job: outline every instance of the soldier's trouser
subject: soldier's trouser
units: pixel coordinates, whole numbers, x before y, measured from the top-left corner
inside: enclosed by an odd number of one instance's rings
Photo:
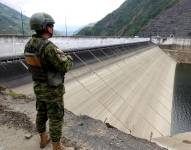
[[[55,102],[38,101],[37,99],[36,106],[37,111],[36,124],[37,130],[40,134],[41,133],[46,131],[46,122],[49,118],[49,127],[50,137],[53,142],[58,142],[60,139],[62,135],[63,115],[64,117],[64,107],[62,98],[61,96],[60,100],[59,100]]]

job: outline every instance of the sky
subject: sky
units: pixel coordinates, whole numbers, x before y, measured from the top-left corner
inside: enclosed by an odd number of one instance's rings
[[[44,12],[48,13],[55,19],[56,23],[56,25],[65,25],[65,23],[69,26],[84,26],[90,23],[94,23],[100,20],[113,11],[119,7],[125,0],[0,0],[0,2],[1,2],[11,7],[23,12],[26,16],[31,17],[31,15],[37,12]]]

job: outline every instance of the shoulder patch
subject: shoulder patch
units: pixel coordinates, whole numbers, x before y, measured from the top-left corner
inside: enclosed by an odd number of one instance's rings
[[[59,53],[63,53],[63,51],[58,48],[56,49],[58,52]]]

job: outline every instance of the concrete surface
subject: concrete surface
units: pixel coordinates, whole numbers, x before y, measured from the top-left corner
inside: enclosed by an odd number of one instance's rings
[[[130,133],[135,136],[150,139],[158,137],[170,135],[171,121],[171,113],[173,92],[174,74],[176,62],[169,57],[158,47],[150,47],[145,51],[129,58],[129,54],[110,60],[87,66],[69,72],[66,77],[66,81],[65,107],[77,115],[84,114],[97,119],[108,122],[119,129],[127,133]],[[32,84],[16,87],[15,91],[27,94],[32,94]]]
[[[134,136],[143,137],[148,139],[151,137],[157,137],[170,134],[171,120],[172,95],[175,63],[172,59],[165,55],[159,48],[156,47],[130,58],[125,59],[98,70],[94,70],[95,73],[89,74],[78,79],[66,86],[65,105],[68,109],[77,114],[87,114],[94,118],[100,119],[104,121],[105,119],[118,128],[126,132],[131,132]]]
[[[188,133],[184,133],[178,134],[174,136],[169,136],[157,138],[152,140],[152,141],[157,143],[159,145],[168,149],[169,150],[190,150],[191,148],[191,133],[187,132]]]

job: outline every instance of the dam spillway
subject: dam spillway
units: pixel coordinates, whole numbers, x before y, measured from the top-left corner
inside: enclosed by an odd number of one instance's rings
[[[132,44],[100,47],[81,49],[69,53],[75,57],[75,67],[71,71],[67,73],[65,85],[66,91],[64,98],[66,108],[74,113],[78,115],[86,115],[110,124],[115,127],[125,132],[141,138],[152,139],[172,135],[179,133],[190,131],[190,115],[189,90],[184,90],[189,88],[189,64],[177,64],[176,59],[171,58],[166,51],[157,46],[147,42],[145,42]],[[33,95],[32,83],[29,75],[21,62],[23,61],[23,57],[16,56],[7,58],[8,62],[3,59],[0,69],[0,83],[7,83],[6,85],[17,92],[27,94]],[[19,69],[20,75],[15,69],[15,67]],[[4,75],[3,71],[8,71],[8,73]],[[12,65],[9,61],[15,62]],[[183,92],[179,91],[186,91],[187,95]],[[182,83],[188,83],[183,85]]]
[[[67,73],[65,86],[66,88],[66,93],[64,97],[65,107],[69,110],[78,115],[83,114],[88,115],[94,118],[107,122],[121,130],[127,133],[131,133],[132,135],[148,139],[167,135],[170,135],[171,125],[171,114],[173,94],[174,74],[176,63],[173,59],[166,55],[159,47],[152,45],[144,47],[139,47],[137,51],[117,56],[110,59],[102,60],[98,58],[99,62],[87,64],[86,61],[81,60],[83,65],[79,68],[74,69]],[[32,83],[28,83],[12,88],[19,93],[32,94]],[[20,82],[20,80],[16,80],[15,82]]]
[[[91,66],[91,70],[95,70],[79,78],[70,83],[66,84],[65,107],[77,114],[87,114],[94,118],[109,122],[110,123],[121,130],[136,136],[149,139],[152,134],[152,138],[168,135],[170,135],[171,123],[171,113],[173,94],[174,74],[176,63],[162,51],[157,47],[149,47],[147,50],[132,57],[123,56],[123,59],[99,69],[92,69],[97,66]],[[76,72],[72,72],[67,75],[70,76],[75,76]]]

